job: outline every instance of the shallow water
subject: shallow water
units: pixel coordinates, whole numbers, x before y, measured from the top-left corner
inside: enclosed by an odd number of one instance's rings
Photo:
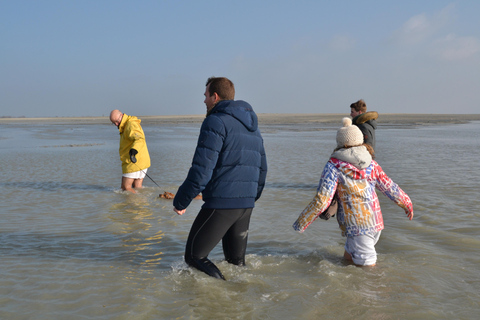
[[[407,219],[403,210],[379,194],[386,227],[377,246],[378,257],[377,268],[359,268],[346,264],[342,259],[344,241],[334,220],[314,222],[302,235],[294,232],[291,225],[303,208],[313,197],[321,171],[335,144],[336,127],[262,126],[269,166],[266,188],[252,215],[246,268],[240,268],[223,262],[221,247],[217,247],[210,256],[229,280],[219,281],[187,267],[183,261],[183,250],[190,226],[202,203],[194,200],[184,216],[177,216],[172,210],[171,200],[159,199],[158,195],[164,191],[174,192],[185,177],[191,161],[200,125],[166,126],[144,126],[152,161],[148,174],[162,187],[160,189],[146,177],[143,188],[137,195],[120,192],[121,167],[118,157],[118,131],[111,125],[73,125],[38,123],[33,125],[9,124],[0,126],[1,175],[0,230],[0,319],[308,319],[321,318],[350,319],[475,319],[480,309],[480,201],[478,195],[480,144],[480,123],[443,126],[411,127],[380,127],[377,131],[377,160],[389,176],[409,194],[414,204],[415,216],[413,222]]]

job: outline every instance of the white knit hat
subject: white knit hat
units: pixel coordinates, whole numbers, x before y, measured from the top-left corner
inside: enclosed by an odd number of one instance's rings
[[[347,147],[362,145],[364,141],[363,133],[361,131],[356,125],[352,125],[352,121],[349,117],[342,118],[343,127],[338,130],[336,138],[337,143],[337,147],[342,147],[349,146]]]

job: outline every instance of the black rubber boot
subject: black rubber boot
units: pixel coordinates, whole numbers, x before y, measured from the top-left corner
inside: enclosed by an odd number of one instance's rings
[[[185,262],[191,266],[205,273],[210,276],[214,277],[214,278],[226,280],[225,278],[219,269],[207,258],[197,259],[193,258],[190,260]]]

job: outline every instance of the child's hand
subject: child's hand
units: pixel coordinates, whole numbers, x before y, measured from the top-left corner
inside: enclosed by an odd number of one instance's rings
[[[406,209],[407,218],[408,216],[409,220],[412,220],[414,215],[413,210],[411,211],[407,211]]]

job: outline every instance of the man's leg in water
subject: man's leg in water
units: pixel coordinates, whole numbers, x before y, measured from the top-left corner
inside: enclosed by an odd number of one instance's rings
[[[133,183],[133,188],[138,189],[144,188],[143,187],[143,180],[145,179],[135,179]]]
[[[239,217],[240,215],[232,214],[232,210],[205,209],[201,209],[194,222],[190,231],[187,242],[185,252],[185,260],[187,264],[200,270],[215,278],[225,279],[223,275],[217,267],[207,258],[212,249],[217,245],[226,233]]]
[[[133,188],[134,179],[132,178],[122,177],[122,181],[121,186],[122,190],[127,191],[129,191],[133,193],[137,193],[136,192]]]
[[[236,209],[241,216],[231,227],[224,236],[222,240],[223,249],[226,260],[230,263],[241,266],[245,266],[245,257],[247,245],[248,238],[248,234],[250,219],[252,212],[253,208],[249,208],[245,209]]]

